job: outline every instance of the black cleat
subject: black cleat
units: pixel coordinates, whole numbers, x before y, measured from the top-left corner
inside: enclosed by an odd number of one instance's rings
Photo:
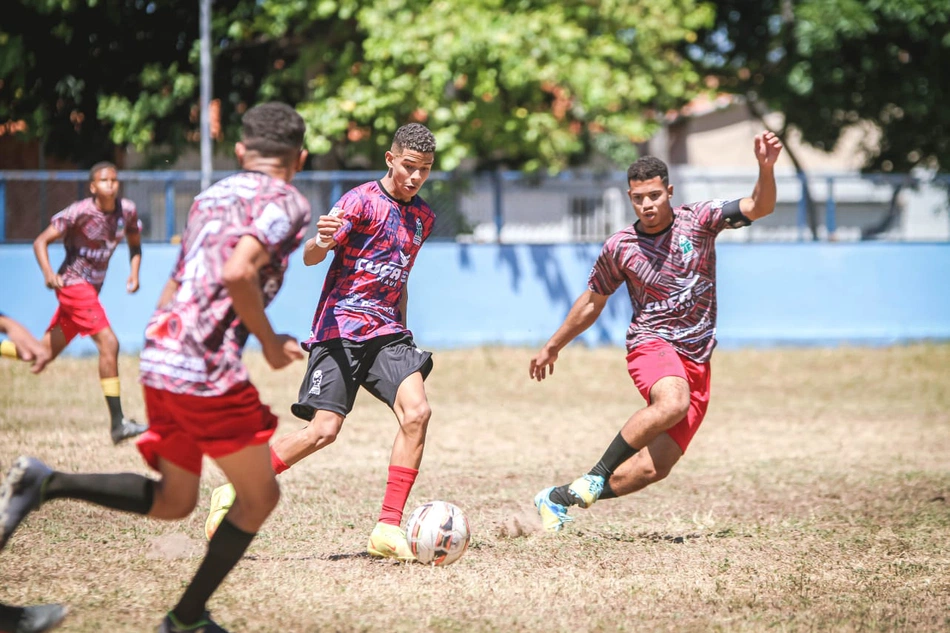
[[[131,419],[123,418],[120,424],[113,426],[111,430],[111,436],[114,446],[126,440],[137,436],[145,432],[148,427]]]
[[[205,611],[198,622],[187,626],[179,624],[171,612],[166,615],[158,629],[158,633],[228,633],[227,630],[211,620],[209,612]]]
[[[2,550],[19,525],[29,512],[39,507],[42,502],[42,489],[44,481],[54,472],[45,464],[36,458],[21,456],[11,466],[0,489],[0,550]]]
[[[41,633],[52,630],[57,627],[62,623],[68,613],[68,609],[64,606],[60,604],[45,604],[25,607],[16,627],[14,633]]]

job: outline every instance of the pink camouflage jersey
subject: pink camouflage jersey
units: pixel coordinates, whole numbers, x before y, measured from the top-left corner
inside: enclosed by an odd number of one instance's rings
[[[223,268],[241,237],[254,236],[270,252],[271,260],[260,271],[261,287],[265,306],[271,302],[282,285],[290,254],[299,246],[310,220],[310,206],[305,197],[292,185],[258,172],[242,172],[218,182],[197,196],[190,210],[179,256],[171,276],[180,286],[171,303],[156,309],[146,327],[144,347],[140,357],[140,379],[143,385],[175,393],[202,396],[218,396],[250,379],[240,357],[249,334],[238,318],[222,281]]]
[[[104,281],[110,259],[123,235],[139,234],[141,229],[135,205],[131,200],[120,198],[117,202],[121,212],[104,213],[95,203],[94,198],[90,197],[74,203],[53,216],[50,223],[62,234],[66,256],[58,271],[66,286],[87,282],[100,290]]]
[[[727,201],[716,200],[675,207],[673,224],[666,230],[653,236],[641,233],[632,225],[612,235],[605,243],[588,279],[588,288],[597,294],[610,295],[622,284],[626,284],[633,310],[632,320],[625,336],[628,352],[648,339],[661,339],[671,344],[682,356],[699,363],[708,361],[715,346],[717,306],[716,297],[716,264],[715,239],[722,230],[731,228],[724,218],[722,210]]]
[[[399,202],[390,196],[379,181],[371,181],[348,191],[333,208],[345,222],[334,236],[336,253],[328,271],[312,323],[310,338],[304,344],[305,349],[311,349],[316,343],[341,338],[358,342],[385,335],[406,332],[399,306],[399,301],[420,248],[432,231],[436,217],[427,203],[417,195],[408,203]]]

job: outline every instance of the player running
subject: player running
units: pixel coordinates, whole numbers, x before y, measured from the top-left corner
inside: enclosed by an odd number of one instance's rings
[[[52,217],[50,224],[34,241],[34,253],[45,280],[46,287],[55,291],[59,305],[42,340],[47,352],[45,361],[32,364],[34,373],[41,371],[48,362],[56,358],[76,335],[90,336],[98,349],[100,384],[108,406],[111,422],[111,437],[114,445],[141,434],[147,427],[123,416],[118,371],[119,342],[98,298],[110,260],[123,234],[129,245],[131,271],[125,287],[130,294],[139,290],[139,272],[142,256],[140,227],[135,205],[131,200],[119,197],[119,183],[115,165],[102,161],[91,167],[89,188],[92,196],[74,203]],[[54,272],[50,264],[48,245],[63,238],[66,256],[58,271]],[[8,353],[20,357],[15,349],[8,349]]]
[[[393,445],[382,509],[367,546],[369,555],[406,561],[414,560],[401,525],[405,505],[420,468],[430,411],[423,382],[432,368],[431,354],[416,347],[406,324],[407,280],[419,250],[433,229],[435,217],[428,204],[417,194],[431,172],[436,146],[434,136],[425,126],[414,122],[398,129],[385,156],[389,170],[381,180],[366,183],[347,192],[328,214],[318,218],[318,235],[305,243],[303,261],[308,267],[322,262],[331,250],[335,251],[313,319],[310,338],[302,344],[309,352],[309,361],[293,414],[309,423],[305,428],[277,439],[272,446],[271,459],[274,470],[278,474],[334,441],[353,405],[360,386],[393,409],[399,425]],[[215,490],[205,532],[212,534],[234,495],[232,486],[224,486]]]
[[[777,198],[773,168],[783,146],[774,134],[767,132],[755,136],[754,151],[760,172],[751,197],[730,201],[715,200],[672,208],[673,187],[669,184],[667,165],[655,157],[642,157],[628,168],[628,194],[638,221],[608,238],[589,276],[588,289],[577,299],[560,327],[530,362],[529,376],[541,382],[552,372],[560,350],[596,321],[611,294],[624,284],[628,290],[634,314],[626,336],[628,372],[648,405],[631,416],[591,471],[568,484],[539,491],[534,500],[545,530],[560,531],[565,523],[574,519],[566,513],[572,504],[586,509],[599,499],[614,498],[635,492],[666,477],[685,451],[705,416],[710,392],[710,357],[716,342],[715,237],[724,229],[741,227],[772,213]]]
[[[309,203],[290,182],[306,160],[303,119],[288,105],[270,102],[248,110],[243,119],[243,140],[236,144],[236,155],[244,171],[220,181],[198,195],[189,214],[179,257],[147,327],[140,369],[150,427],[136,443],[145,461],[162,475],[158,481],[135,474],[77,474],[54,471],[34,457],[19,457],[0,489],[0,550],[29,512],[56,498],[79,499],[109,508],[172,521],[189,515],[197,503],[203,454],[212,457],[237,490],[236,500],[208,545],[207,554],[177,605],[164,617],[159,633],[186,631],[218,632],[226,630],[212,621],[204,605],[239,560],[279,500],[279,488],[272,470],[268,443],[278,420],[262,402],[240,358],[249,333],[257,336],[268,364],[277,370],[304,356],[292,336],[275,334],[264,310],[281,286],[290,254],[299,246],[310,220]]]

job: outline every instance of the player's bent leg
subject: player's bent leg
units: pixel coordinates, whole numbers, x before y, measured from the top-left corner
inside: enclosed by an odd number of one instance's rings
[[[393,446],[390,464],[416,469],[421,464],[428,424],[431,417],[431,409],[426,396],[422,374],[418,372],[414,372],[404,379],[398,388],[393,406],[393,410],[399,423],[399,427]]]
[[[686,379],[678,376],[668,376],[658,379],[650,390],[650,405],[636,412],[624,425],[621,434],[632,447],[639,449],[650,444],[657,437],[683,420],[689,412],[690,400],[690,388]]]
[[[235,498],[233,505],[209,541],[207,554],[181,599],[163,621],[160,631],[174,632],[191,630],[224,631],[222,627],[213,622],[206,608],[207,601],[242,557],[258,531],[279,501],[280,491],[270,462],[270,447],[265,443],[247,446],[229,455],[214,457],[215,461],[234,486]]]
[[[656,438],[645,448],[619,466],[614,472],[608,481],[607,488],[610,492],[609,497],[620,497],[640,490],[667,477],[675,465],[683,455],[682,449],[668,434],[664,433]]]
[[[272,449],[275,455],[288,467],[292,466],[306,457],[333,443],[341,430],[345,419],[343,415],[329,410],[317,410],[313,418],[307,426],[294,432],[282,436],[273,442]]]
[[[120,385],[118,375],[118,361],[119,341],[110,327],[106,327],[92,335],[99,353],[99,369],[100,381],[110,414],[110,434],[114,445],[142,434],[147,430],[147,426],[126,418],[123,413],[120,396]]]
[[[191,514],[197,504],[200,481],[200,474],[188,470],[160,457],[158,461],[158,469],[161,474],[161,479],[156,485],[152,507],[148,513],[150,517],[162,520],[176,520],[185,518]]]

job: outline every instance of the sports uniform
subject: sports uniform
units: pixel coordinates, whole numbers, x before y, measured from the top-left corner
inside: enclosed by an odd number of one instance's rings
[[[193,473],[200,474],[202,453],[213,458],[228,455],[248,445],[266,443],[276,429],[277,418],[261,403],[240,356],[249,334],[238,319],[222,281],[222,271],[240,238],[247,235],[255,237],[269,252],[272,260],[260,270],[261,289],[266,307],[280,289],[290,254],[299,246],[310,219],[309,203],[292,185],[258,172],[245,172],[224,179],[198,195],[192,207],[172,278],[180,287],[170,304],[158,308],[147,324],[140,368],[150,426],[136,443],[145,460],[154,468],[159,456]]]
[[[662,377],[679,376],[688,381],[690,389],[690,407],[687,416],[667,432],[684,452],[705,416],[709,398],[710,373],[709,360],[715,345],[716,315],[715,238],[722,230],[732,227],[723,214],[724,201],[716,200],[675,207],[673,223],[662,232],[652,235],[641,232],[633,225],[613,234],[606,242],[590,273],[588,284],[590,291],[609,296],[625,283],[634,314],[626,336],[628,370],[641,394],[649,403],[651,387]]]
[[[48,330],[60,325],[68,344],[76,335],[91,336],[110,326],[108,319],[98,297],[105,278],[109,262],[123,234],[127,235],[140,234],[140,225],[135,205],[130,199],[119,199],[117,212],[105,213],[96,205],[94,198],[90,197],[74,203],[52,217],[50,224],[62,234],[66,256],[58,271],[63,281],[63,288],[55,289],[59,305],[51,320]]]
[[[428,205],[418,194],[406,204],[392,197],[378,180],[358,186],[346,193],[334,207],[344,225],[333,235],[337,245],[313,319],[310,336],[302,345],[310,354],[308,365],[293,412],[297,417],[310,421],[318,409],[330,410],[344,416],[351,412],[359,385],[392,408],[400,383],[411,374],[420,370],[424,379],[432,369],[431,354],[416,347],[398,306],[420,247],[431,233],[436,218]]]

